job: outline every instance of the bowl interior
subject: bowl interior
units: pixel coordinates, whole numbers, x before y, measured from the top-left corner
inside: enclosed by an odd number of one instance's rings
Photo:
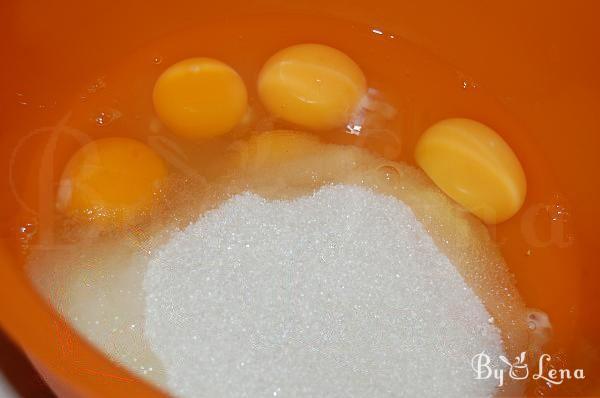
[[[600,281],[600,265],[592,255],[600,212],[595,202],[600,193],[596,174],[600,167],[600,119],[597,111],[600,107],[600,49],[598,43],[600,27],[594,20],[600,10],[600,2],[581,2],[566,5],[538,1],[485,4],[475,0],[403,2],[384,0],[316,1],[232,0],[220,2],[137,0],[126,2],[93,0],[82,2],[65,0],[43,3],[13,0],[0,5],[0,24],[2,64],[0,103],[2,125],[0,129],[0,157],[3,176],[0,180],[0,301],[0,322],[11,337],[23,347],[56,388],[69,395],[79,393],[88,396],[156,396],[160,393],[111,363],[77,336],[38,296],[23,273],[18,241],[14,238],[20,215],[26,206],[37,212],[52,193],[18,183],[50,178],[35,167],[12,170],[13,155],[22,138],[42,126],[54,126],[68,104],[70,96],[110,64],[148,42],[176,30],[210,20],[222,20],[226,30],[228,15],[237,14],[252,18],[257,15],[295,13],[330,17],[357,22],[392,32],[424,48],[473,76],[512,114],[527,128],[535,153],[551,171],[568,198],[575,226],[577,255],[585,276],[581,284],[582,317],[587,319],[583,333],[593,346],[600,345],[600,320],[595,315],[600,309],[600,302],[594,296],[595,287]],[[42,142],[26,156],[32,166],[43,154]]]

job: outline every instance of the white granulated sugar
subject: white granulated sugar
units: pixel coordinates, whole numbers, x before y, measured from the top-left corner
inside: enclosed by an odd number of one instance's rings
[[[484,351],[494,359],[503,354],[499,330],[487,321],[491,316],[448,259],[440,251],[409,208],[396,199],[351,185],[326,186],[312,195],[289,201],[269,201],[250,193],[235,196],[171,238],[151,259],[144,283],[146,294],[146,333],[151,346],[166,368],[170,393],[183,397],[489,397],[495,393],[495,379],[475,380],[471,362],[473,355]]]

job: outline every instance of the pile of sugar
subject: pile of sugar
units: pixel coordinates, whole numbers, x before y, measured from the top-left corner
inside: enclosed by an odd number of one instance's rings
[[[145,330],[150,346],[165,366],[169,391],[176,396],[237,397],[380,397],[401,396],[490,397],[497,391],[495,379],[475,380],[471,362],[473,355],[485,351],[492,359],[504,354],[499,330],[489,320],[488,312],[447,258],[442,254],[409,208],[398,200],[352,185],[325,186],[314,194],[289,201],[269,201],[248,192],[234,197],[175,235],[152,256],[143,284],[146,293]]]

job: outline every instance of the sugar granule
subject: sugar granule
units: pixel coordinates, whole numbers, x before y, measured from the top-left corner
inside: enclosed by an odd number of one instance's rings
[[[504,354],[499,330],[489,321],[489,313],[403,202],[353,185],[325,186],[314,194],[289,201],[270,201],[251,193],[238,194],[173,236],[151,258],[143,284],[146,293],[145,332],[151,347],[166,368],[169,392],[182,397],[469,397],[491,397],[496,391],[495,379],[476,380],[470,361],[475,354],[485,351],[492,359]]]

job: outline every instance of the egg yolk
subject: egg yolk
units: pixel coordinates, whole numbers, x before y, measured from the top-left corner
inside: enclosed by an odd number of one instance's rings
[[[247,168],[274,166],[283,162],[292,160],[300,156],[319,151],[322,145],[317,138],[309,134],[290,130],[274,130],[252,136],[239,150],[237,154],[240,167]]]
[[[92,142],[82,147],[72,156],[63,172],[58,195],[58,207],[70,215],[81,216],[97,222],[128,223],[150,208],[156,192],[167,175],[167,169],[162,159],[151,148],[140,142],[127,138],[104,138]]]
[[[243,81],[234,69],[219,61],[207,58],[190,58],[177,63],[165,70],[155,83],[153,94],[154,108],[160,119],[173,133],[191,139],[211,138],[228,132],[238,124],[245,114],[247,109],[247,92]]]
[[[417,163],[441,190],[480,219],[489,224],[499,223],[513,216],[523,204],[526,193],[526,181],[524,172],[518,159],[506,142],[492,129],[478,122],[467,119],[448,119],[439,122],[432,126],[420,137],[415,150],[415,158]]]
[[[273,55],[262,68],[258,80],[258,92],[261,100],[270,113],[284,120],[310,129],[323,130],[344,126],[350,119],[360,100],[366,94],[366,81],[362,71],[354,61],[339,50],[327,46],[315,44],[302,44],[286,48]]]

